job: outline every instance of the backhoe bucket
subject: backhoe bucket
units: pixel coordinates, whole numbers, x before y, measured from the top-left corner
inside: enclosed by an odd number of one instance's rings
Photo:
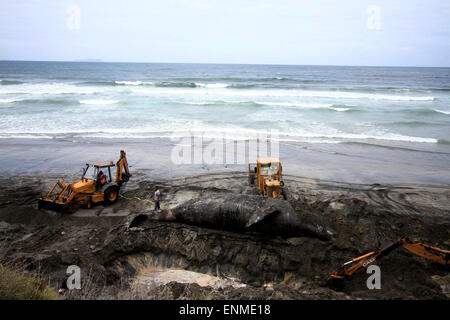
[[[39,199],[38,202],[38,209],[45,209],[63,213],[68,211],[68,206],[64,204],[55,202],[51,200],[41,199]]]

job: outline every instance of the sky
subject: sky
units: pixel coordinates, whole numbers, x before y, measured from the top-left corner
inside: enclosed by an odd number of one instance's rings
[[[72,0],[1,0],[0,5],[0,60],[35,60],[68,61],[84,59],[99,59],[103,61],[134,62],[221,63],[323,65],[413,66],[437,66],[450,67],[450,1],[446,0],[340,0],[166,0],[162,1],[144,0]]]

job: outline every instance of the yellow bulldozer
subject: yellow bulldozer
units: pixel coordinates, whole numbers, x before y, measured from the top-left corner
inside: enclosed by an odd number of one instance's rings
[[[256,163],[248,163],[249,179],[249,185],[254,186],[256,185],[261,192],[265,197],[269,197],[283,199],[284,197],[283,191],[284,183],[282,180],[282,166],[280,160],[275,158],[262,158],[258,159]]]
[[[131,176],[129,170],[125,151],[121,150],[119,160],[114,164],[113,160],[108,163],[87,163],[84,169],[80,180],[68,184],[64,184],[64,178],[60,181],[58,180],[46,196],[38,200],[38,208],[48,209],[63,212],[67,211],[75,205],[81,205],[86,208],[91,208],[93,204],[100,203],[111,204],[116,202],[119,196],[120,188],[122,184],[127,182]],[[115,178],[113,181],[111,171],[115,167]]]

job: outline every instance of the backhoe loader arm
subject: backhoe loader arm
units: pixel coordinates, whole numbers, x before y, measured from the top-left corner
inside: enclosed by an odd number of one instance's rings
[[[129,171],[126,155],[125,151],[121,150],[120,153],[120,157],[116,164],[116,175],[115,180],[117,185],[119,185],[119,186],[125,182],[127,182],[132,175]]]
[[[396,241],[385,247],[386,248],[376,250],[362,256],[353,259],[345,263],[337,270],[330,273],[330,277],[337,279],[342,279],[346,277],[351,276],[356,273],[363,269],[365,269],[372,264],[378,259],[388,254],[395,249],[400,245],[400,241]]]
[[[47,196],[49,198],[51,197],[56,187],[59,186],[61,190],[63,190],[65,186],[64,183],[65,178],[61,178],[63,179],[60,181],[58,180],[51,189],[48,193]]]
[[[446,265],[450,265],[450,251],[431,246],[417,241],[411,241],[406,237],[402,237],[397,241],[392,243],[386,247],[353,259],[345,263],[337,270],[330,273],[331,278],[342,279],[346,277],[349,277],[363,269],[365,269],[372,264],[378,259],[388,254],[395,249],[401,246],[402,247],[414,254],[435,262]]]
[[[427,244],[417,241],[410,241],[408,238],[404,237],[399,240],[402,244],[403,248],[404,248],[414,254],[423,257],[432,261],[438,263],[445,265],[450,265],[450,251],[431,246]]]

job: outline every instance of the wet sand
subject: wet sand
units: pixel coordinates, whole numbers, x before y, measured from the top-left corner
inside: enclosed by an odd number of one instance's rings
[[[193,154],[189,164],[177,164],[172,160],[174,151],[182,148],[182,141],[165,138],[153,138],[155,139],[122,140],[104,139],[72,141],[52,139],[0,139],[0,146],[2,150],[0,156],[0,174],[4,176],[27,175],[67,175],[78,177],[85,162],[92,161],[117,161],[119,150],[124,149],[127,153],[132,170],[138,170],[151,178],[169,178],[221,172],[225,173],[235,171],[246,172],[249,159],[248,147],[243,154],[235,153],[234,163],[222,161],[218,164],[195,162]],[[279,156],[283,165],[283,174],[323,180],[351,183],[376,183],[393,184],[398,183],[450,185],[450,146],[443,144],[412,144],[404,143],[388,144],[352,143],[318,144],[295,142],[281,142],[279,146]],[[216,150],[225,147],[215,145]],[[211,142],[205,141],[206,146]]]

